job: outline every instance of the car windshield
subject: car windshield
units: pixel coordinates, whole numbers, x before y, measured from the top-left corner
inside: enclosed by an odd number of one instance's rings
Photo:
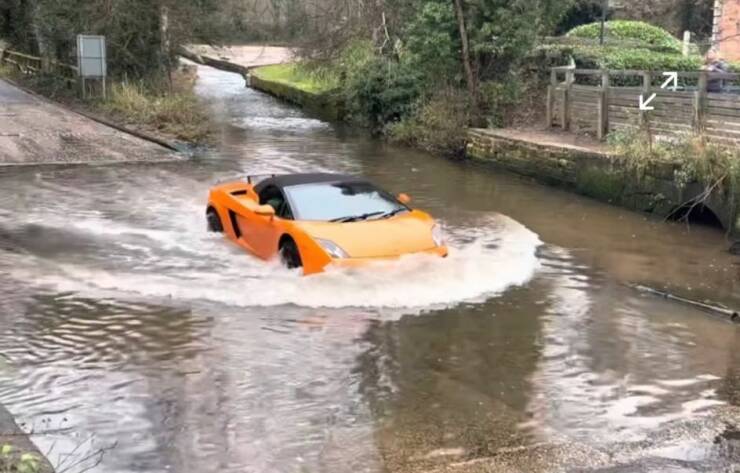
[[[329,183],[304,184],[284,187],[284,191],[290,200],[294,215],[296,220],[331,221],[350,221],[376,218],[406,210],[406,208],[390,195],[367,182],[352,182],[348,183],[337,182]]]

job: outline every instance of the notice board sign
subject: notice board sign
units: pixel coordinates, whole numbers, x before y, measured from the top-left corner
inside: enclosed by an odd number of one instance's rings
[[[107,72],[105,37],[96,35],[77,35],[77,46],[79,74],[82,78],[99,79],[105,79]]]

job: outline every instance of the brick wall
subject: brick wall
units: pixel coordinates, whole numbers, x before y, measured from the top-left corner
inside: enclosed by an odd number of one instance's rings
[[[740,0],[716,0],[715,9],[714,41],[718,48],[721,56],[727,60],[736,61],[740,61]]]

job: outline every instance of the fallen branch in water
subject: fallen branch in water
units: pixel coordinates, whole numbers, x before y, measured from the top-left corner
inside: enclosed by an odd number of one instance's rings
[[[654,295],[702,310],[726,317],[731,321],[740,323],[740,312],[730,309],[719,304],[698,301],[685,298],[663,291],[658,290],[647,286],[636,284],[627,284],[627,286],[641,292]]]

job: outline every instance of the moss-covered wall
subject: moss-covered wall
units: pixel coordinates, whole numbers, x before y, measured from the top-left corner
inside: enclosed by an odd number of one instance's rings
[[[545,144],[510,137],[505,132],[483,129],[470,129],[468,134],[467,157],[491,163],[506,170],[534,178],[545,183],[566,187],[587,196],[619,206],[667,217],[702,192],[703,186],[693,183],[682,189],[675,183],[674,174],[677,165],[669,163],[656,163],[648,168],[639,176],[626,165],[623,159],[600,150],[593,150],[576,146]],[[740,212],[723,194],[715,194],[708,200],[707,205],[721,221],[724,227],[740,237]]]
[[[296,88],[284,83],[266,80],[253,74],[248,76],[248,85],[253,88],[287,101],[306,109],[330,121],[338,121],[343,118],[344,108],[340,97],[333,94],[317,94],[309,92]]]

